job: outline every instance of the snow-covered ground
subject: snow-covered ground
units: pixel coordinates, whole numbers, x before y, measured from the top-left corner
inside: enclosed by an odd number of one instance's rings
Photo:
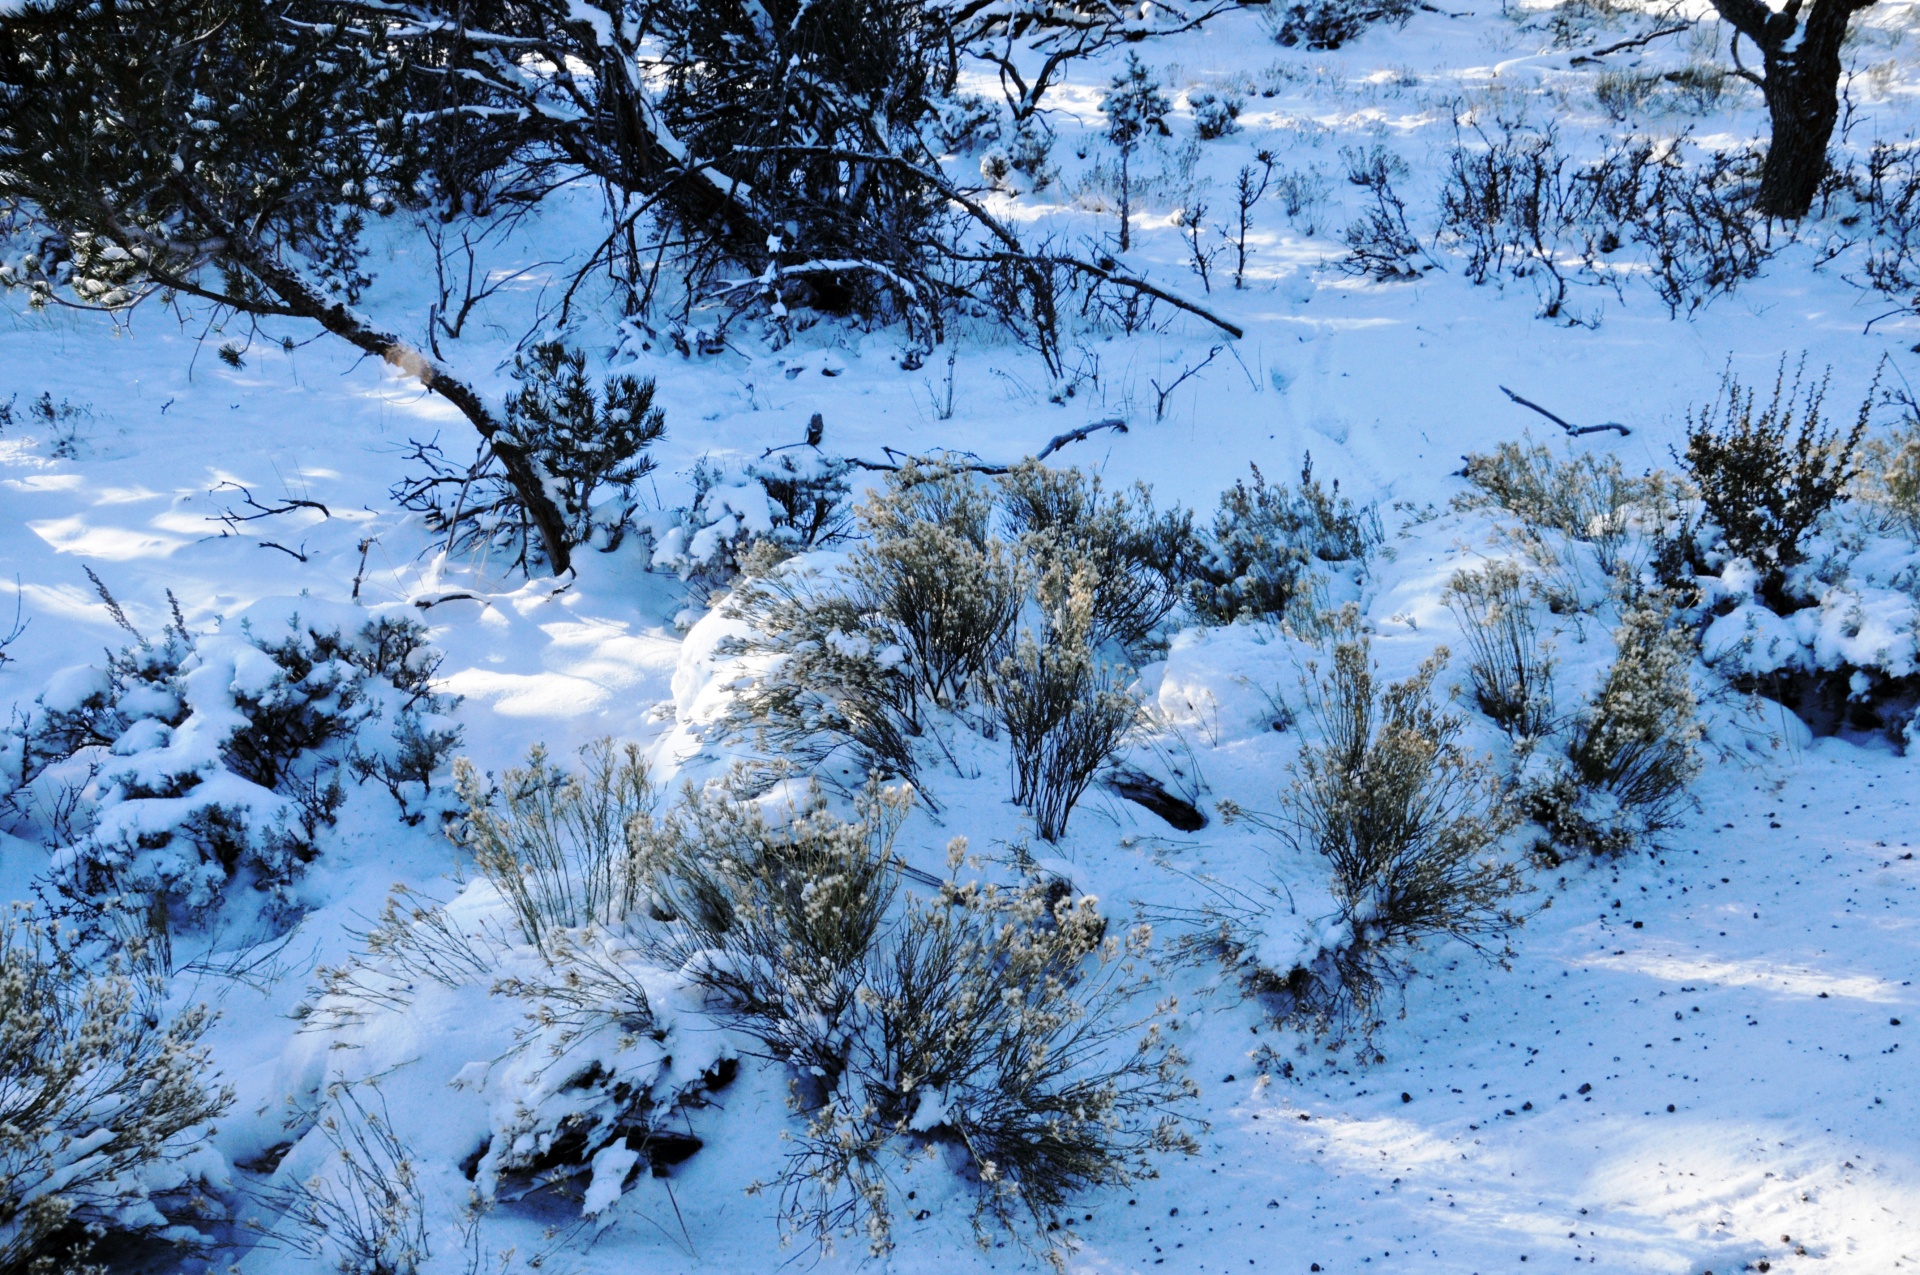
[[[1784,712],[1711,693],[1699,806],[1651,852],[1535,869],[1505,968],[1455,946],[1427,949],[1370,1066],[1274,1024],[1231,976],[1203,962],[1160,962],[1194,1080],[1200,1155],[1160,1161],[1160,1177],[1082,1199],[1074,1271],[1366,1271],[1869,1272],[1920,1268],[1920,992],[1920,849],[1915,762],[1881,739],[1812,736]],[[1920,321],[1857,286],[1809,242],[1786,247],[1755,280],[1678,320],[1642,282],[1574,292],[1585,327],[1539,319],[1532,285],[1472,287],[1455,261],[1412,284],[1366,284],[1325,268],[1359,203],[1339,151],[1382,143],[1408,162],[1403,194],[1425,236],[1456,108],[1553,114],[1576,151],[1611,124],[1571,55],[1644,30],[1627,9],[1556,49],[1539,10],[1480,8],[1376,29],[1335,54],[1280,48],[1251,11],[1140,51],[1176,95],[1207,85],[1245,94],[1240,131],[1197,145],[1211,221],[1224,219],[1233,172],[1270,147],[1284,170],[1322,172],[1331,202],[1313,219],[1259,207],[1246,289],[1217,262],[1208,303],[1247,329],[1237,342],[1186,318],[1131,336],[1085,335],[1068,360],[1088,374],[1057,404],[1037,356],[987,331],[963,332],[920,370],[901,369],[902,334],[818,322],[779,350],[744,330],[718,355],[689,358],[630,330],[616,362],[657,380],[669,430],[644,491],[661,509],[687,504],[696,461],[751,459],[823,419],[827,450],[855,456],[954,449],[1012,462],[1064,431],[1116,415],[1130,427],[1069,445],[1055,457],[1206,512],[1250,463],[1289,481],[1303,466],[1379,509],[1388,541],[1360,595],[1384,669],[1401,677],[1458,628],[1440,596],[1453,572],[1489,552],[1489,516],[1452,510],[1462,456],[1531,432],[1560,449],[1557,431],[1501,394],[1504,385],[1579,421],[1627,424],[1568,446],[1616,456],[1630,472],[1675,465],[1687,411],[1711,401],[1724,371],[1765,384],[1783,355],[1834,371],[1830,408],[1849,416],[1883,358],[1908,377]],[[497,770],[542,741],[558,756],[606,734],[642,744],[667,790],[726,764],[688,728],[720,678],[681,583],[649,568],[643,544],[582,556],[575,580],[523,580],[492,562],[445,558],[388,496],[411,442],[438,435],[452,457],[473,445],[451,410],[323,338],[282,350],[272,326],[235,368],[216,358],[199,320],[145,308],[120,326],[59,310],[28,314],[12,299],[0,313],[0,401],[18,396],[0,443],[0,636],[19,596],[27,627],[0,666],[0,705],[27,708],[58,671],[125,644],[82,569],[90,566],[143,631],[166,624],[169,590],[199,628],[265,599],[312,595],[417,616],[430,626],[475,764]],[[773,1069],[749,1067],[697,1121],[702,1150],[587,1223],[562,1199],[502,1205],[463,1238],[461,1160],[488,1118],[482,1072],[511,1045],[516,1016],[454,991],[358,1035],[303,1032],[292,1016],[319,968],[344,959],[395,882],[447,900],[472,872],[433,826],[404,827],[384,793],[358,790],[295,891],[305,911],[289,942],[248,978],[183,975],[178,996],[217,1004],[214,1057],[239,1097],[216,1142],[236,1170],[235,1210],[266,1180],[260,1158],[287,1139],[323,1078],[378,1077],[396,1128],[427,1174],[435,1269],[757,1271],[819,1255],[779,1249],[774,1199],[745,1188],[777,1171],[785,1087]],[[1300,732],[1273,730],[1274,702],[1297,687],[1295,649],[1252,626],[1183,632],[1141,678],[1165,725],[1141,757],[1181,771],[1202,804],[1277,810]],[[1107,908],[1158,917],[1162,942],[1179,936],[1177,914],[1224,898],[1272,900],[1325,885],[1254,826],[1215,822],[1188,835],[1096,788],[1054,852]],[[1880,4],[1860,17],[1851,145],[1913,129],[1915,6]],[[907,862],[934,871],[954,834],[988,848],[1031,832],[997,769],[932,772],[940,815],[916,807],[901,837]],[[931,1170],[881,1267],[904,1272],[1025,1268],[1033,1254],[973,1245],[964,1193]],[[1078,73],[1056,100],[1058,182],[1016,206],[1087,234],[1115,220],[1081,183],[1096,137],[1104,63]],[[545,278],[517,282],[448,358],[494,388]],[[1172,179],[1149,194],[1138,259],[1191,293]],[[1704,146],[1743,144],[1764,129],[1757,94],[1734,84],[1710,115],[1655,122]],[[366,309],[424,315],[430,271],[396,235]],[[1565,704],[1576,703],[1611,657],[1603,623],[1591,618],[1557,635]],[[309,1269],[314,1260],[242,1231],[216,1257],[254,1275]],[[4,836],[0,864],[9,898],[28,898],[48,851]],[[1664,67],[1715,47],[1695,33],[1606,61]],[[225,529],[241,492],[269,505],[293,497],[317,506]],[[1146,164],[1175,171],[1192,125],[1180,112]],[[578,230],[557,212],[519,248],[531,262]],[[258,935],[181,937],[181,949],[231,951]],[[76,409],[52,424],[26,409],[43,394]],[[1471,742],[1499,754],[1500,734],[1477,718]],[[617,336],[591,324],[575,338],[604,352]],[[822,1263],[857,1266],[859,1243]]]

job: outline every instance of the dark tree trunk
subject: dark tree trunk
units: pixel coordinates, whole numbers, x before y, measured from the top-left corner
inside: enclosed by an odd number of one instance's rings
[[[1777,14],[1759,0],[1711,0],[1721,17],[1736,29],[1735,54],[1741,36],[1751,40],[1763,52],[1763,77],[1741,69],[1740,73],[1763,88],[1770,114],[1771,140],[1756,201],[1758,210],[1770,216],[1797,220],[1808,213],[1827,168],[1827,150],[1839,113],[1838,88],[1842,68],[1841,48],[1851,16],[1875,0],[1814,0],[1809,9],[1799,0],[1792,0]]]
[[[556,576],[570,571],[572,542],[565,519],[553,498],[539,465],[502,425],[475,390],[410,343],[375,328],[340,301],[323,295],[269,250],[223,220],[201,190],[185,179],[175,178],[174,189],[207,227],[217,230],[225,241],[225,256],[248,273],[281,304],[270,312],[311,320],[329,332],[409,376],[457,409],[491,446],[538,534],[549,566]],[[248,298],[216,295],[195,291],[246,312],[261,312]]]

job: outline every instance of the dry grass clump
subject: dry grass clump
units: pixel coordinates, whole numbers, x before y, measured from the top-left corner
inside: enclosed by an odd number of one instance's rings
[[[911,898],[888,920],[901,883],[891,843],[912,798],[870,783],[851,822],[832,817],[817,794],[784,825],[772,825],[759,808],[721,795],[691,793],[680,811],[635,825],[665,913],[655,958],[688,969],[709,989],[724,1015],[791,1069],[793,1107],[803,1123],[779,1180],[783,1215],[794,1231],[824,1245],[858,1234],[876,1255],[889,1249],[899,1174],[911,1172],[921,1153],[947,1146],[961,1153],[979,1189],[977,1216],[1056,1257],[1058,1215],[1073,1192],[1149,1173],[1151,1152],[1191,1149],[1172,1107],[1191,1091],[1177,1053],[1150,1022],[1126,1012],[1141,985],[1148,932],[1113,938],[1093,899],[1059,897],[1047,882],[1005,887],[957,881],[965,842],[950,846],[950,876],[932,899]]]
[[[202,1145],[207,1125],[231,1104],[232,1090],[208,1085],[209,1057],[199,1042],[213,1019],[200,1005],[169,1018],[163,1011],[166,990],[160,974],[144,969],[139,949],[98,963],[71,947],[59,932],[18,912],[0,923],[0,1269],[29,1272],[65,1271],[86,1249],[89,1237],[115,1230],[161,1230],[168,1224],[149,1197],[149,1181],[179,1177],[178,1164]]]
[[[1444,598],[1459,621],[1469,649],[1469,671],[1479,707],[1508,733],[1521,738],[1536,738],[1551,730],[1554,719],[1553,658],[1543,650],[1532,614],[1534,595],[1517,564],[1509,560],[1496,560],[1479,569],[1456,572]]]

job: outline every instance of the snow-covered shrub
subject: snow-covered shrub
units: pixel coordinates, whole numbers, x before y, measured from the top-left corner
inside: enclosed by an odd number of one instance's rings
[[[764,750],[807,767],[818,766],[842,747],[851,746],[860,768],[911,779],[918,767],[913,741],[923,730],[923,704],[906,667],[906,652],[884,617],[863,610],[858,599],[822,584],[817,574],[786,565],[737,588],[728,606],[751,625],[751,634],[737,643],[738,651],[765,659],[765,666],[742,681],[736,689],[734,725],[753,733]]]
[[[1074,805],[1141,716],[1141,700],[1126,688],[1131,671],[1102,662],[1095,645],[1099,575],[1090,562],[1055,561],[1041,576],[1036,593],[1040,628],[1023,630],[991,679],[988,692],[1006,731],[1012,754],[1013,800],[1033,813],[1039,837],[1051,843],[1063,834]]]
[[[1869,395],[1850,430],[1828,427],[1821,411],[1829,379],[1802,386],[1804,368],[1797,368],[1793,382],[1787,383],[1783,357],[1769,401],[1763,407],[1729,372],[1713,405],[1689,413],[1686,450],[1681,457],[1702,499],[1711,529],[1728,555],[1746,560],[1762,573],[1762,592],[1777,609],[1784,609],[1787,571],[1805,559],[1805,540],[1828,511],[1845,495],[1857,469],[1872,402]]]
[[[58,673],[17,727],[19,765],[7,803],[35,831],[59,844],[51,868],[56,885],[76,902],[145,895],[163,914],[171,906],[193,914],[213,906],[236,876],[277,896],[318,851],[318,837],[346,799],[341,773],[378,778],[401,800],[402,815],[415,820],[434,771],[458,742],[458,730],[447,717],[456,701],[431,689],[439,661],[419,622],[302,599],[261,602],[224,630],[195,635],[177,616],[158,640],[141,639],[97,665]]]
[[[751,567],[763,569],[777,559],[840,539],[849,525],[849,462],[808,447],[803,452],[780,451],[733,470],[703,459],[693,470],[694,500],[688,508],[667,511],[646,522],[654,541],[652,565],[709,590],[723,586]]]
[[[353,955],[337,966],[323,967],[308,1001],[297,1010],[304,1031],[328,1035],[326,1054],[366,1061],[344,1075],[336,1070],[310,1097],[322,1120],[282,1164],[281,1178],[305,1180],[316,1170],[339,1177],[334,1132],[323,1122],[330,1114],[339,1129],[358,1129],[359,1118],[339,1087],[380,1075],[377,1051],[395,1036],[396,1018],[456,1014],[494,1053],[483,1074],[455,1081],[478,1100],[449,1112],[441,1146],[468,1157],[461,1166],[483,1206],[506,1191],[589,1176],[582,1212],[599,1215],[619,1198],[631,1172],[646,1163],[657,1168],[684,1160],[700,1146],[685,1133],[685,1113],[732,1079],[732,1042],[698,1007],[701,994],[683,973],[658,965],[633,915],[621,924],[544,929],[541,947],[523,941],[512,903],[482,877],[445,904],[397,888]],[[419,1121],[423,1113],[396,1109],[402,1120]],[[337,1184],[349,1192],[358,1189],[348,1175]]]
[[[550,765],[544,747],[533,748],[525,768],[506,769],[496,785],[488,789],[465,757],[454,762],[455,789],[467,810],[452,832],[510,908],[524,941],[545,952],[556,933],[621,922],[645,888],[629,851],[625,828],[636,815],[653,809],[657,798],[644,760],[633,743],[618,748],[611,739],[602,739],[581,748],[582,772],[572,775]]]
[[[0,1269],[51,1274],[82,1254],[87,1237],[111,1231],[157,1233],[190,1240],[193,1229],[171,1224],[156,1200],[203,1181],[224,1182],[224,1162],[206,1145],[207,1126],[231,1103],[231,1090],[210,1086],[208,1054],[198,1042],[212,1020],[203,1006],[166,1017],[164,982],[137,950],[100,960],[35,920],[17,914],[0,921]]]
[[[1604,681],[1570,729],[1563,765],[1549,762],[1547,778],[1531,784],[1525,798],[1531,814],[1558,846],[1590,853],[1616,853],[1632,848],[1675,824],[1691,800],[1688,790],[1702,763],[1696,746],[1702,732],[1697,720],[1697,698],[1689,675],[1696,648],[1691,633],[1679,624],[1669,600],[1656,593],[1625,598],[1614,638],[1617,653]]]
[[[1190,92],[1187,103],[1193,114],[1196,135],[1203,140],[1214,140],[1228,135],[1239,130],[1238,117],[1244,107],[1244,100],[1232,93],[1217,93],[1212,90],[1203,89]]]
[[[1052,469],[1029,459],[1000,479],[1000,502],[1010,533],[1028,541],[1021,550],[1035,562],[1081,561],[1094,571],[1094,641],[1112,640],[1129,647],[1143,640],[1177,607],[1196,568],[1200,547],[1193,533],[1191,513],[1181,509],[1155,511],[1148,487],[1139,483],[1129,492],[1106,493],[1100,478],[1075,468]]]
[[[1287,0],[1268,14],[1267,21],[1274,40],[1287,48],[1302,45],[1309,49],[1333,50],[1356,38],[1369,27],[1383,21],[1404,26],[1419,6],[1412,0]]]
[[[791,1069],[794,1110],[802,1125],[780,1177],[781,1210],[789,1226],[823,1245],[847,1230],[864,1235],[875,1254],[888,1249],[898,1181],[924,1150],[945,1148],[976,1186],[977,1216],[1053,1254],[1059,1216],[1073,1192],[1149,1173],[1152,1152],[1194,1149],[1178,1125],[1173,1105],[1191,1092],[1178,1055],[1151,1022],[1129,1013],[1151,935],[1143,928],[1116,939],[1091,898],[1060,897],[1050,881],[1002,887],[956,880],[966,843],[949,846],[950,875],[932,900],[908,899],[892,925],[884,922],[901,884],[891,842],[911,795],[868,786],[852,823],[836,819],[816,797],[779,827],[756,808],[720,796],[692,795],[686,807],[643,829],[666,911],[661,963],[682,965],[703,982],[727,1018]]]
[[[308,1257],[322,1260],[342,1275],[414,1275],[430,1256],[418,1168],[394,1131],[383,1099],[371,1110],[349,1086],[337,1086],[328,1096],[331,1110],[320,1120],[319,1131],[330,1149],[322,1164],[306,1178],[287,1182],[278,1192],[284,1213],[275,1236]]]
[[[1357,506],[1334,485],[1326,489],[1313,476],[1309,456],[1296,489],[1290,490],[1282,483],[1267,484],[1257,466],[1252,467],[1252,482],[1240,481],[1223,493],[1191,594],[1194,609],[1213,621],[1228,622],[1241,618],[1272,618],[1286,615],[1297,603],[1311,603],[1315,564],[1332,562],[1360,572],[1384,538],[1373,506]]]
[[[1405,681],[1381,687],[1368,640],[1349,611],[1334,640],[1327,668],[1310,663],[1302,680],[1307,710],[1321,737],[1303,748],[1285,813],[1273,820],[1229,807],[1222,813],[1252,819],[1279,834],[1294,851],[1323,857],[1332,869],[1333,917],[1309,918],[1317,938],[1292,955],[1292,969],[1259,968],[1254,985],[1286,997],[1288,1010],[1321,1027],[1354,1027],[1364,1039],[1378,1022],[1382,993],[1407,978],[1409,948],[1425,939],[1450,938],[1483,950],[1504,947],[1504,934],[1519,921],[1506,903],[1523,886],[1517,868],[1500,855],[1500,842],[1514,818],[1488,763],[1458,742],[1462,723],[1433,702],[1431,688],[1447,657],[1442,647]]]
[[[1502,558],[1479,569],[1456,572],[1444,597],[1462,629],[1470,654],[1468,669],[1481,710],[1509,733],[1522,738],[1538,738],[1552,728],[1554,717],[1553,659],[1542,647],[1532,611],[1534,596],[1517,564]]]
[[[1022,570],[1010,547],[991,534],[992,504],[988,488],[960,470],[909,463],[859,508],[865,540],[829,578],[802,564],[786,564],[738,589],[729,608],[752,627],[734,648],[763,662],[737,688],[735,722],[787,757],[815,765],[843,745],[853,745],[863,766],[910,778],[918,770],[911,741],[923,732],[929,709],[961,707],[976,692],[1022,605]]]
[[[585,353],[549,341],[516,358],[512,375],[520,387],[507,401],[503,435],[521,449],[545,482],[564,526],[558,529],[568,547],[584,546],[598,538],[605,549],[616,546],[628,531],[637,503],[633,485],[655,467],[645,450],[665,434],[665,417],[654,404],[654,380],[622,375],[605,377],[596,388],[587,371]],[[483,445],[473,464],[464,468],[448,462],[435,444],[416,444],[412,456],[424,470],[397,483],[391,491],[397,504],[421,514],[427,528],[451,550],[503,552],[511,564],[524,568],[543,539],[530,510],[490,445]]]

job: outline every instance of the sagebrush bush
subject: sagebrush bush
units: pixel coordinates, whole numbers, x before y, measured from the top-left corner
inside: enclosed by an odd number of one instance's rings
[[[626,829],[632,818],[655,809],[656,797],[647,766],[636,745],[601,739],[581,748],[582,772],[569,774],[552,766],[543,747],[534,747],[524,768],[506,768],[495,787],[487,788],[466,758],[454,761],[455,790],[467,810],[451,831],[506,901],[526,942],[547,953],[559,932],[620,923],[641,897],[645,886],[629,851]]]
[[[1465,476],[1478,492],[1455,500],[1456,507],[1471,508],[1494,504],[1517,517],[1528,529],[1550,531],[1590,546],[1602,571],[1611,577],[1620,567],[1623,548],[1638,522],[1658,523],[1672,517],[1687,490],[1672,475],[1658,471],[1636,477],[1627,474],[1616,457],[1574,452],[1562,459],[1529,436],[1524,442],[1501,443],[1492,453],[1471,453],[1466,459]]]
[[[1283,617],[1299,603],[1311,603],[1315,565],[1332,562],[1362,569],[1384,538],[1373,506],[1359,506],[1339,492],[1337,481],[1329,491],[1313,477],[1310,456],[1304,465],[1299,486],[1290,490],[1282,483],[1268,484],[1256,465],[1252,467],[1252,483],[1242,480],[1223,493],[1190,596],[1195,610],[1213,621]]]
[[[161,1231],[171,1225],[153,1197],[189,1186],[200,1178],[191,1161],[204,1150],[208,1124],[231,1104],[232,1090],[213,1087],[208,1054],[199,1041],[213,1020],[204,1006],[167,1016],[165,980],[138,949],[105,958],[77,949],[56,930],[19,912],[0,921],[0,1269],[53,1274],[82,1251],[88,1233]]]
[[[1868,439],[1862,443],[1854,495],[1879,510],[1887,524],[1899,528],[1920,542],[1920,416],[1909,410],[1885,436]]]
[[[1024,630],[1001,661],[989,690],[1008,738],[1012,756],[1014,801],[1031,811],[1040,838],[1057,842],[1078,799],[1141,716],[1141,700],[1126,688],[1132,671],[1103,662],[1094,643],[1099,573],[1084,559],[1074,564],[1058,562],[1041,576],[1036,599],[1041,615],[1037,629]]]
[[[859,600],[822,583],[815,574],[785,565],[736,589],[728,604],[732,613],[748,621],[753,630],[735,649],[764,660],[765,666],[736,685],[732,722],[753,733],[764,752],[806,767],[818,767],[843,747],[853,750],[858,769],[912,779],[920,768],[914,742],[924,731],[925,707],[906,666],[905,649],[884,616],[865,610]]]
[[[907,778],[919,770],[912,742],[925,731],[929,710],[961,708],[976,696],[1024,604],[1025,572],[1017,551],[991,532],[994,508],[989,490],[969,473],[909,463],[859,508],[860,523],[867,536],[832,583],[785,564],[736,591],[728,606],[752,625],[752,633],[733,648],[765,660],[764,668],[736,688],[735,726],[755,731],[774,750],[814,766],[842,745],[851,745],[863,766]]]
[[[136,641],[98,666],[61,672],[17,726],[21,772],[7,801],[35,832],[57,845],[52,874],[58,888],[76,902],[145,895],[159,909],[199,913],[213,906],[238,875],[276,900],[318,851],[318,838],[347,798],[341,775],[378,779],[394,795],[407,822],[417,822],[431,794],[432,777],[459,740],[449,715],[458,700],[431,689],[439,661],[419,622],[301,601],[263,604],[226,632],[192,633],[178,615],[156,641],[132,631]]]
[[[1137,702],[1123,687],[1129,672],[1103,651],[1146,641],[1181,600],[1200,552],[1186,511],[1155,512],[1147,490],[1108,494],[1097,477],[1027,462],[1003,476],[997,494],[970,474],[945,467],[908,464],[859,509],[866,539],[831,583],[803,567],[783,566],[737,589],[730,606],[753,630],[730,648],[760,661],[735,688],[734,727],[753,731],[769,751],[811,767],[849,746],[862,767],[909,779],[920,772],[915,743],[928,732],[932,712],[957,712],[978,699],[1006,726],[1013,753],[1014,799],[1032,810],[1044,838],[1057,839],[1075,802],[1136,717]],[[1034,622],[1019,626],[1022,609],[1030,609]]]
[[[1669,600],[1655,593],[1625,598],[1614,638],[1617,653],[1604,681],[1573,726],[1566,745],[1566,764],[1533,788],[1527,799],[1532,816],[1545,827],[1555,844],[1586,853],[1618,853],[1643,842],[1675,824],[1691,800],[1688,791],[1702,764],[1696,745],[1702,735],[1690,671],[1696,648],[1691,634],[1679,625]]]
[[[1845,495],[1859,465],[1859,450],[1871,412],[1872,395],[1863,402],[1852,429],[1829,428],[1822,411],[1829,378],[1807,384],[1802,365],[1789,383],[1783,358],[1768,402],[1760,406],[1754,389],[1742,387],[1729,371],[1713,404],[1688,414],[1687,444],[1680,457],[1699,492],[1708,518],[1727,554],[1747,560],[1762,574],[1762,593],[1776,606],[1783,603],[1786,572],[1806,559],[1805,541],[1829,509]]]
[[[1094,640],[1114,640],[1127,647],[1142,641],[1178,606],[1199,562],[1200,547],[1193,530],[1191,513],[1183,509],[1156,511],[1147,486],[1137,483],[1130,492],[1106,493],[1100,477],[1075,469],[1052,469],[1029,459],[1000,479],[1000,501],[1008,527],[1028,559],[1037,562],[1076,560],[1086,563],[1094,573]]]
[[[753,806],[710,794],[691,794],[680,811],[635,826],[669,918],[657,943],[660,961],[692,970],[735,1024],[791,1069],[794,1111],[803,1123],[778,1184],[787,1225],[825,1246],[841,1233],[860,1233],[876,1255],[889,1249],[899,1181],[923,1149],[945,1145],[962,1154],[977,1188],[977,1214],[1053,1255],[1064,1239],[1054,1227],[1072,1193],[1151,1172],[1151,1153],[1194,1149],[1180,1127],[1174,1104],[1192,1092],[1178,1054],[1150,1021],[1130,1015],[1150,934],[1111,937],[1093,899],[1060,896],[1049,881],[1001,887],[957,880],[965,842],[949,847],[950,876],[932,900],[907,899],[894,921],[886,918],[901,886],[891,841],[912,798],[869,785],[851,823],[831,816],[818,797],[779,827]]]
[[[317,1126],[329,1149],[324,1161],[306,1178],[286,1181],[276,1190],[283,1212],[276,1236],[307,1257],[324,1260],[342,1275],[414,1275],[430,1257],[423,1194],[418,1166],[394,1132],[383,1098],[371,1109],[350,1086],[337,1085],[328,1092],[329,1108]]]
[[[1469,651],[1469,670],[1478,706],[1508,733],[1523,738],[1537,738],[1551,730],[1554,719],[1553,659],[1542,647],[1532,612],[1535,597],[1517,564],[1509,560],[1495,560],[1476,570],[1462,570],[1453,576],[1444,599],[1460,623]]]
[[[1354,1028],[1365,1038],[1379,1021],[1382,993],[1408,976],[1407,949],[1425,939],[1442,937],[1504,952],[1505,934],[1519,922],[1507,903],[1523,885],[1517,868],[1501,856],[1500,842],[1514,816],[1486,761],[1459,743],[1460,721],[1434,703],[1430,690],[1447,657],[1442,647],[1405,681],[1381,687],[1367,638],[1351,618],[1340,626],[1325,667],[1310,663],[1302,683],[1308,712],[1321,737],[1303,749],[1284,815],[1267,823],[1296,851],[1320,856],[1328,862],[1340,917],[1315,954],[1306,954],[1298,970],[1273,970],[1274,988],[1289,994],[1293,1010],[1321,1026]]]
[[[857,589],[894,626],[917,692],[932,704],[963,704],[1013,625],[1021,603],[1021,568],[1007,545],[992,535],[993,502],[990,491],[971,475],[951,468],[910,464],[889,477],[888,486],[861,506],[861,516],[870,538],[855,554],[847,572]]]

